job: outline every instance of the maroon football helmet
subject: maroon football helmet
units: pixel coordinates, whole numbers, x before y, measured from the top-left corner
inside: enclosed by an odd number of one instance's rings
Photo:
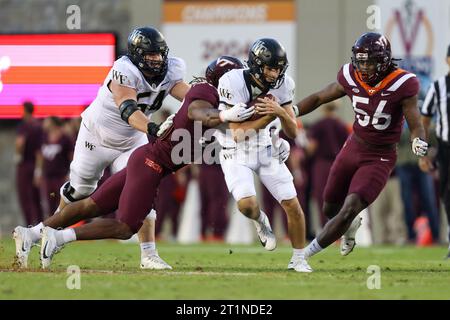
[[[243,63],[238,59],[234,57],[228,56],[220,56],[219,58],[211,62],[208,66],[205,73],[205,77],[208,83],[212,84],[216,89],[218,86],[219,80],[222,76],[224,74],[229,71],[233,69],[240,69],[244,68]]]
[[[363,81],[369,84],[375,84],[382,80],[392,65],[392,58],[390,42],[385,36],[378,33],[369,32],[362,35],[358,38],[352,48],[352,63],[354,68],[359,71],[360,74]]]

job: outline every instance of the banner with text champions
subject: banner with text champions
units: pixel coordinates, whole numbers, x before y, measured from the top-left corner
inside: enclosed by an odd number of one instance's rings
[[[294,1],[178,1],[166,0],[163,5],[163,24],[162,31],[170,48],[170,54],[184,59],[187,66],[186,81],[192,80],[193,76],[203,76],[207,65],[214,59],[222,55],[231,55],[247,61],[249,48],[256,39],[265,37],[277,39],[286,48],[289,61],[289,66],[287,73],[295,79],[296,63],[296,41],[295,34],[296,22]],[[174,107],[180,105],[172,100],[166,104]]]
[[[111,33],[89,34],[38,34],[0,35],[0,118],[20,118],[23,112],[21,104],[25,101],[32,101],[35,105],[35,117],[44,117],[52,115],[63,117],[76,117],[95,99],[96,95],[115,59],[116,41],[115,35]]]

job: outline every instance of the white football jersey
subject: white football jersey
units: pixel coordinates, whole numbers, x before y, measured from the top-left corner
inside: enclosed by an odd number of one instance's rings
[[[86,110],[82,114],[83,122],[94,135],[99,139],[100,143],[106,147],[122,150],[129,150],[144,133],[137,130],[122,120],[118,107],[114,101],[113,96],[108,86],[113,79],[121,85],[135,89],[137,93],[138,104],[149,119],[152,114],[160,108],[163,100],[170,92],[176,83],[183,81],[185,75],[186,69],[185,63],[182,59],[173,57],[168,58],[168,70],[166,76],[157,86],[149,84],[143,75],[127,56],[123,56],[114,63],[98,93],[96,98]]]
[[[249,69],[234,69],[224,74],[219,80],[218,91],[220,98],[219,110],[224,110],[238,103],[249,103],[262,93],[260,89],[251,85],[250,75],[245,71]],[[271,144],[270,133],[270,128],[279,126],[280,119],[277,118],[263,129],[259,130],[258,134],[251,136],[248,141],[236,143],[230,134],[225,134],[216,130],[216,137],[221,145],[228,148],[235,147],[240,150],[259,150]],[[284,81],[278,88],[269,90],[268,93],[274,96],[276,100],[281,106],[285,106],[291,104],[294,96],[295,83],[291,77],[285,75]]]

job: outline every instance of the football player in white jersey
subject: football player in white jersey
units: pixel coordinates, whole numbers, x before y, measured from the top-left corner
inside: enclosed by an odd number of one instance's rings
[[[126,166],[129,157],[134,150],[160,134],[171,125],[171,117],[160,126],[150,121],[150,115],[160,108],[165,97],[169,94],[181,102],[190,87],[183,80],[186,68],[183,59],[168,56],[169,49],[163,36],[158,30],[152,27],[135,28],[128,37],[128,53],[117,60],[108,74],[96,98],[82,114],[82,121],[76,143],[73,160],[70,166],[70,180],[61,187],[61,201],[57,212],[67,204],[87,197],[93,193],[106,167],[110,166],[113,174]],[[157,252],[154,233],[156,214],[153,209],[138,233],[141,249],[141,269],[171,269],[170,265],[160,258]],[[21,267],[26,267],[31,246],[39,240],[42,223],[30,228],[17,227],[14,231],[14,237],[16,244],[16,262]]]
[[[299,272],[311,272],[312,270],[305,259],[303,249],[305,245],[305,225],[304,214],[297,198],[296,190],[293,183],[293,177],[284,163],[289,155],[289,143],[275,135],[271,137],[270,128],[279,124],[288,137],[293,138],[297,135],[297,126],[292,106],[292,102],[295,85],[293,80],[285,74],[288,64],[286,52],[282,45],[275,39],[263,38],[255,42],[250,49],[247,69],[232,70],[219,79],[220,110],[224,110],[238,103],[248,104],[262,94],[271,94],[276,100],[258,98],[255,106],[259,116],[241,123],[230,123],[231,132],[225,134],[217,132],[216,137],[222,147],[220,154],[220,161],[228,188],[237,202],[239,211],[254,222],[260,241],[267,250],[274,250],[276,246],[276,239],[272,231],[269,220],[264,212],[260,210],[257,200],[253,177],[253,172],[257,173],[263,183],[286,212],[288,220],[288,232],[293,248],[293,255],[287,269],[293,269]]]

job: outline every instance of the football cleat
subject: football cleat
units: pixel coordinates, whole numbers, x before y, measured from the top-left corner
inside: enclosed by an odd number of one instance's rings
[[[46,269],[50,267],[51,262],[54,255],[61,250],[63,246],[58,246],[55,235],[57,231],[50,227],[44,227],[41,232],[42,232],[42,240],[40,253],[40,257],[42,269]]]
[[[31,236],[31,232],[29,228],[19,226],[14,229],[13,235],[13,239],[15,240],[16,251],[15,260],[15,265],[21,268],[28,268],[28,258],[30,253],[31,247],[35,244],[32,240]]]
[[[361,225],[362,218],[358,216],[352,221],[352,222],[349,228],[343,236],[342,235],[341,241],[340,252],[342,256],[346,256],[352,252],[356,244],[355,240],[355,236],[357,231]]]
[[[172,267],[167,263],[156,253],[155,254],[149,255],[148,255],[141,257],[141,263],[140,267],[141,269],[162,270],[172,270]]]
[[[296,259],[292,258],[288,265],[288,270],[295,270],[296,272],[300,272],[309,273],[313,272],[313,270],[309,265],[306,259],[302,258],[298,258]]]
[[[262,224],[257,221],[253,220],[253,222],[256,228],[257,233],[261,243],[264,247],[266,250],[271,251],[275,249],[276,247],[276,238],[273,232],[269,221],[267,216],[265,216],[264,221]]]

